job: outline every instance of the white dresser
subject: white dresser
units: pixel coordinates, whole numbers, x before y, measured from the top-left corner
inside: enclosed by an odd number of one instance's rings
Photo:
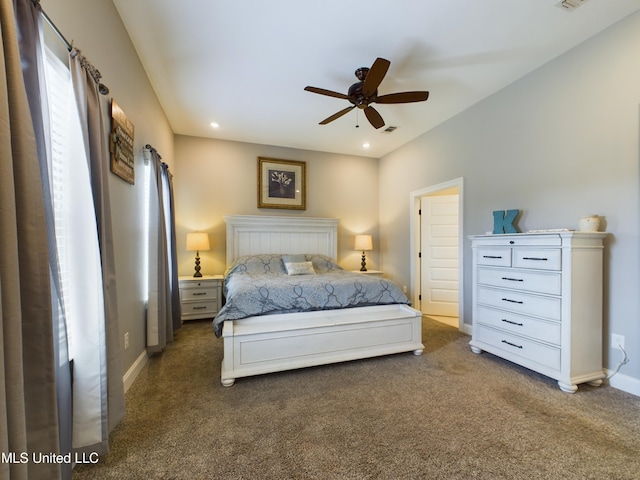
[[[604,376],[602,365],[602,342],[603,242],[606,233],[562,232],[471,236],[473,255],[473,326],[471,348],[474,353],[489,352],[557,380],[561,390],[573,394],[581,383],[600,385]]]
[[[183,276],[179,277],[179,286],[181,303],[182,321],[207,318],[214,318],[221,307],[221,290],[223,279],[223,275],[205,275],[201,277]]]

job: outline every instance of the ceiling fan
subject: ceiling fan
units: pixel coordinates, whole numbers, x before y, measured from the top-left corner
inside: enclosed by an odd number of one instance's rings
[[[377,58],[370,68],[363,67],[356,70],[355,75],[359,81],[350,86],[347,95],[329,90],[310,86],[305,87],[305,91],[347,100],[354,104],[330,116],[319,123],[321,125],[327,124],[337,119],[357,107],[364,110],[365,116],[373,127],[378,129],[385,125],[381,115],[369,104],[373,103],[384,104],[396,104],[426,101],[429,95],[429,91],[416,91],[395,93],[378,96],[377,89],[389,69],[390,61],[382,58]]]

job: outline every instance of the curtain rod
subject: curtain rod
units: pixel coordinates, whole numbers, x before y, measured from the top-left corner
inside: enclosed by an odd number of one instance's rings
[[[155,153],[160,160],[162,159],[162,157],[156,149],[149,144],[146,144],[144,148],[151,153]]]
[[[72,44],[68,41],[59,29],[54,23],[51,19],[42,8],[38,1],[32,0],[36,6],[41,15],[54,32],[59,38],[63,43],[69,52],[71,52],[73,48]],[[99,91],[102,95],[106,95],[109,93],[109,89],[103,83],[97,82]]]

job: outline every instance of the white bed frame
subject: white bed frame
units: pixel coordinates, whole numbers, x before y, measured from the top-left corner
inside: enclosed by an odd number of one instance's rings
[[[224,322],[223,330],[224,354],[221,371],[221,381],[224,386],[232,386],[237,378],[273,372],[411,351],[416,355],[421,355],[423,350],[420,312],[406,305],[384,305],[335,310],[271,315]],[[337,259],[337,219],[282,216],[224,216],[227,227],[227,268],[238,256],[268,253],[280,254],[317,253]]]

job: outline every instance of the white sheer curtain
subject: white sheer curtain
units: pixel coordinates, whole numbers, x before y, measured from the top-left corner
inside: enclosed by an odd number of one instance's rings
[[[101,418],[102,414],[100,393],[103,389],[99,373],[105,363],[105,317],[101,263],[90,177],[82,136],[82,132],[73,94],[69,68],[49,52],[47,56],[47,74],[52,122],[53,151],[52,156],[53,184],[59,256],[64,297],[66,323],[70,339],[70,358],[74,361],[73,378],[73,447],[77,448],[102,442]]]

